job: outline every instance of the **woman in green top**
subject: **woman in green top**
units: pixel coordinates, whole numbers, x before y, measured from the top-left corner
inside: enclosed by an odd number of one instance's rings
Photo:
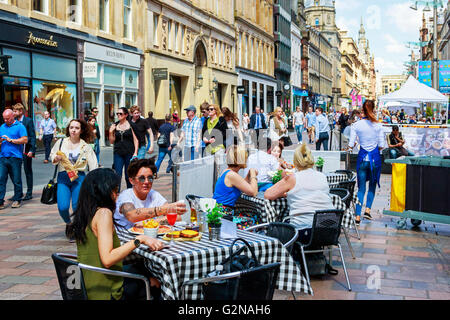
[[[156,251],[163,249],[163,242],[143,235],[138,235],[134,241],[130,241],[121,246],[115,230],[113,218],[118,194],[119,177],[112,169],[102,168],[90,172],[86,177],[81,187],[78,206],[73,215],[73,221],[68,228],[68,233],[76,239],[79,262],[87,265],[121,271],[123,270],[122,260],[141,244],[145,244],[152,250]],[[130,292],[135,286],[126,284],[128,279],[83,270],[83,275],[89,300],[121,300],[136,296],[136,292]]]
[[[226,150],[226,136],[227,124],[225,119],[221,111],[220,106],[216,105],[210,105],[208,108],[209,114],[209,118],[205,121],[203,126],[202,133],[203,140],[206,146],[205,152],[208,154],[214,154],[220,150]]]

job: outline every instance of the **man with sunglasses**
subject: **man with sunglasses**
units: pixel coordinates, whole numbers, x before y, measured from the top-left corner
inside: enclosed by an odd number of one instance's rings
[[[176,207],[177,212],[186,213],[186,207],[184,203],[180,203],[168,204],[167,200],[158,192],[152,189],[156,167],[154,163],[154,159],[142,159],[134,161],[129,165],[128,170],[129,181],[131,182],[132,188],[125,190],[121,192],[116,202],[116,210],[114,214],[114,219],[117,223],[117,227],[123,228],[127,230],[132,227],[135,223],[159,216],[154,220],[162,222],[167,220],[164,215],[170,207]],[[182,220],[179,215],[179,220]]]
[[[183,123],[181,135],[178,143],[180,146],[182,142],[185,138],[184,148],[183,152],[185,161],[193,160],[199,158],[199,149],[201,144],[202,122],[196,115],[196,107],[192,105],[185,109],[187,116]]]

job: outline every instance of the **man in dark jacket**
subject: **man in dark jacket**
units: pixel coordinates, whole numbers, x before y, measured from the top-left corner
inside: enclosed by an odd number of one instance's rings
[[[22,200],[25,201],[32,199],[33,187],[33,181],[32,160],[35,155],[36,151],[36,133],[34,123],[32,119],[25,116],[25,110],[24,106],[20,102],[13,107],[14,113],[16,120],[22,123],[25,127],[27,131],[28,141],[24,148],[23,157],[24,170],[26,178],[27,184],[27,192],[25,196]]]
[[[255,112],[250,118],[249,130],[250,129],[252,129],[256,131],[256,138],[258,142],[259,140],[259,136],[261,128],[262,129],[267,129],[267,126],[264,115],[261,112],[260,106],[255,108]],[[256,146],[259,146],[259,143],[257,142]]]

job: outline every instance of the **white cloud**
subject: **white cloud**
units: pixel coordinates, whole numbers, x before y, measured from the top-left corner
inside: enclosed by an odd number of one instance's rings
[[[353,32],[356,30],[359,30],[360,22],[356,19],[348,19],[345,17],[341,16],[336,19],[336,25],[339,29],[348,31]]]
[[[384,37],[385,42],[386,40],[385,48],[387,52],[392,53],[407,53],[407,49],[405,45],[400,42],[390,34],[385,34]]]
[[[357,8],[360,7],[361,3],[361,1],[359,0],[336,0],[335,4],[336,10],[352,10]]]
[[[391,58],[375,57],[375,69],[379,71],[380,73],[384,75],[401,74],[404,70],[403,64],[400,62],[393,61]]]
[[[420,37],[419,36],[419,30],[422,23],[422,10],[414,10],[410,8],[411,2],[407,2],[403,3],[396,3],[389,6],[384,10],[385,14],[388,19],[388,23],[391,23],[396,26],[397,30],[406,33],[416,32],[416,38]]]

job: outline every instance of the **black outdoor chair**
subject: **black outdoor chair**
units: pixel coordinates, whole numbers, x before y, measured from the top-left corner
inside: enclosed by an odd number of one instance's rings
[[[261,211],[257,204],[254,202],[245,199],[241,197],[239,197],[235,204],[234,209],[235,215],[239,215],[242,214],[246,216],[256,216],[260,217],[261,215]]]
[[[254,232],[262,232],[266,235],[280,240],[280,241],[290,254],[292,254],[293,246],[298,237],[298,230],[294,226],[287,223],[277,222],[270,223],[266,223],[254,226],[247,229],[245,231]]]
[[[356,174],[353,171],[349,170],[336,170],[335,173],[342,174],[346,174],[349,181],[354,180],[356,178]]]
[[[84,281],[82,270],[86,270],[90,271],[118,277],[135,279],[144,281],[146,289],[146,299],[151,300],[149,279],[141,275],[95,267],[83,264],[77,261],[77,255],[62,253],[54,253],[52,256],[63,300],[88,300],[88,297]]]
[[[343,267],[349,291],[351,291],[351,288],[342,251],[339,239],[344,211],[335,209],[333,210],[321,210],[315,212],[313,221],[310,239],[308,243],[302,243],[298,240],[295,245],[299,246],[302,258],[306,277],[309,285],[311,285],[305,254],[308,253],[313,253],[329,251],[333,250],[332,246],[337,246],[339,249]],[[293,217],[304,214],[306,213],[292,214],[284,220],[288,220]],[[322,249],[310,250],[305,250],[305,248],[320,248]],[[331,266],[331,259],[329,263]]]
[[[345,202],[347,208],[353,208],[353,212],[354,211],[356,210],[354,201],[353,200],[356,184],[356,179],[350,181],[340,182],[338,184],[338,188],[343,188],[348,190],[351,196],[347,198]],[[361,239],[358,228],[357,229],[356,221],[354,215],[352,215],[352,224],[357,234],[357,236],[359,240]]]
[[[184,301],[185,290],[186,286],[195,285],[202,285],[203,297],[204,300],[223,300],[226,292],[226,300],[256,300],[267,301],[272,300],[281,264],[279,262],[265,265],[246,270],[224,274],[217,276],[185,281],[182,285],[182,298]],[[208,285],[214,282],[223,282],[223,290],[211,290]]]

